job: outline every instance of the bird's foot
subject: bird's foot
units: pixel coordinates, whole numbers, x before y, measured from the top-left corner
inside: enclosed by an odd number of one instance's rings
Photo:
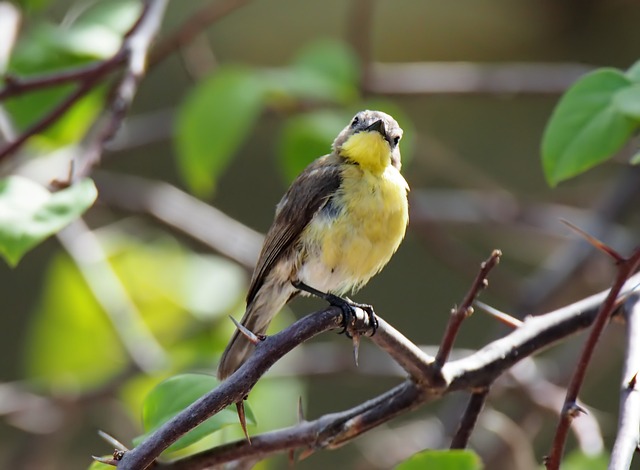
[[[297,281],[292,283],[294,287],[321,298],[327,301],[330,305],[338,307],[342,310],[343,315],[342,328],[340,334],[344,333],[351,338],[352,336],[349,331],[349,328],[354,326],[355,321],[357,317],[355,309],[358,308],[362,310],[367,314],[368,320],[367,331],[371,330],[371,336],[374,335],[378,327],[378,322],[373,307],[368,304],[363,304],[357,303],[348,298],[344,298],[330,293],[326,293],[313,288],[301,282]]]

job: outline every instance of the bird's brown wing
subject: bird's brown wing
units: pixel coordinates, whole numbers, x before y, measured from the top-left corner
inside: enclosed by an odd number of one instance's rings
[[[327,155],[310,164],[294,181],[279,204],[274,221],[266,236],[260,256],[253,275],[247,298],[247,305],[252,302],[268,274],[281,257],[297,240],[316,212],[324,206],[340,185],[341,181],[340,161],[333,155]]]

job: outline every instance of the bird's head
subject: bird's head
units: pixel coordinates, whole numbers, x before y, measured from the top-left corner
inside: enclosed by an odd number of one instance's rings
[[[403,131],[393,117],[385,113],[378,111],[365,110],[356,114],[349,124],[342,130],[333,143],[333,149],[338,155],[359,165],[375,173],[381,173],[390,164],[399,170],[401,166],[399,143],[402,137]]]

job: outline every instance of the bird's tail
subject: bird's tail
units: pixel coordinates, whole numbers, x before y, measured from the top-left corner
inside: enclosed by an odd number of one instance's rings
[[[242,325],[252,332],[257,335],[265,334],[270,323],[273,318],[285,304],[290,297],[294,289],[290,288],[284,292],[284,289],[269,289],[260,291],[254,300],[249,304],[241,321]],[[223,380],[237,370],[249,357],[252,354],[255,347],[237,328],[230,341],[222,355],[218,368],[217,374],[219,379]]]

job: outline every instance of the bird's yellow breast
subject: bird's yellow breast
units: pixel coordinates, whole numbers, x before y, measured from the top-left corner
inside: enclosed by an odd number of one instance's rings
[[[405,234],[408,218],[408,210],[407,197],[408,185],[398,170],[390,164],[378,175],[364,169],[359,165],[345,164],[342,173],[342,183],[332,202],[337,214],[332,217],[318,217],[309,226],[309,235],[317,242],[320,252],[322,271],[326,270],[321,282],[327,290],[342,293],[360,287],[385,266],[400,244]]]

